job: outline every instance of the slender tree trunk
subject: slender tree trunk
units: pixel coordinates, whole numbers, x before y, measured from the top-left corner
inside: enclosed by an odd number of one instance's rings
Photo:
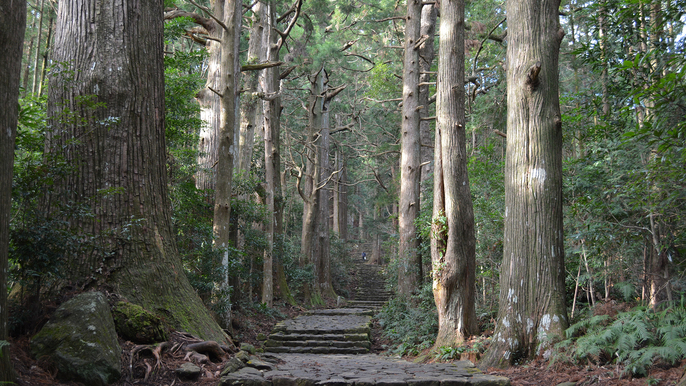
[[[558,59],[560,44],[564,34],[559,22],[559,0],[508,0],[507,94],[508,120],[505,190],[504,251],[501,273],[499,312],[492,343],[480,366],[507,366],[542,353],[548,349],[548,337],[563,336],[568,323],[565,299],[562,193],[562,131],[558,92]]]
[[[13,177],[14,145],[17,131],[18,105],[23,43],[27,14],[25,1],[17,0],[11,0],[0,6],[0,64],[0,71],[3,75],[0,79],[0,113],[0,178],[0,340],[4,343],[8,335],[7,324],[8,320],[7,303],[7,283],[9,232],[11,205],[11,189]],[[0,348],[0,384],[11,383],[15,382],[15,376],[10,359],[10,347],[3,344]]]
[[[329,109],[331,98],[325,95],[323,98],[321,125],[317,142],[317,150],[320,168],[319,167],[318,187],[320,187],[317,193],[319,202],[318,207],[318,216],[316,232],[317,236],[316,244],[319,251],[319,268],[318,283],[320,295],[330,298],[337,298],[333,289],[331,277],[330,230],[329,216],[331,211],[329,196],[330,196],[330,182],[325,183],[330,177],[332,172],[330,162],[330,113]],[[328,75],[324,69],[322,69],[323,74],[324,88],[328,92]]]
[[[239,139],[239,154],[237,167],[239,171],[246,174],[250,171],[250,167],[253,153],[255,129],[262,125],[262,115],[261,100],[259,96],[261,89],[259,86],[259,78],[262,71],[248,71],[244,80],[244,92],[241,101],[241,123]],[[252,25],[250,29],[249,43],[247,57],[247,64],[258,64],[256,63],[267,61],[267,49],[263,48],[263,36],[265,28],[266,10],[267,6],[261,2],[257,2],[253,7]]]
[[[46,44],[45,51],[43,55],[43,59],[41,67],[41,71],[40,78],[38,86],[37,95],[39,97],[42,95],[43,87],[45,80],[47,70],[47,66],[50,50],[52,34],[53,25],[54,19],[52,14],[49,19],[48,30],[48,35],[46,40]]]
[[[32,95],[36,93],[37,80],[40,75],[38,68],[40,54],[43,26],[43,20],[45,0],[41,0],[39,20],[38,23],[38,28],[37,47],[35,57],[33,61],[33,66],[34,70],[31,89]]]
[[[467,164],[464,101],[464,0],[442,0],[441,5],[440,34],[437,91],[437,114],[435,154],[434,197],[432,236],[433,292],[439,319],[439,330],[434,347],[453,346],[461,343],[471,335],[477,333],[475,306],[475,279],[476,275],[474,217],[467,168]]]
[[[222,264],[227,270],[225,285],[229,287],[230,273],[228,269],[229,265],[229,251],[231,236],[231,201],[234,159],[235,154],[234,137],[240,100],[238,88],[240,75],[240,65],[238,56],[242,13],[240,0],[227,0],[223,8],[222,19],[227,27],[222,30],[222,42],[220,66],[220,124],[217,139],[216,177],[213,228],[215,247],[222,250]],[[226,323],[230,326],[230,313],[225,316]]]
[[[50,77],[48,115],[51,130],[46,134],[46,155],[63,159],[74,169],[69,175],[56,181],[49,194],[55,201],[92,207],[92,216],[68,219],[73,227],[81,231],[84,238],[95,235],[99,243],[98,247],[69,256],[67,278],[86,287],[107,286],[111,291],[163,317],[172,327],[195,334],[205,339],[225,341],[225,336],[188,282],[177,250],[171,225],[171,206],[168,196],[167,185],[164,116],[163,11],[161,2],[142,2],[65,0],[60,2],[55,39],[54,60],[67,66]],[[74,114],[80,119],[61,120],[65,113]]]
[[[403,99],[401,131],[401,156],[400,163],[401,167],[399,209],[399,254],[398,291],[399,295],[408,296],[418,289],[421,282],[421,258],[418,252],[417,230],[414,224],[419,212],[420,186],[420,167],[419,98],[419,47],[416,46],[420,38],[420,25],[422,4],[421,0],[407,0],[407,12],[405,30],[405,43],[403,85]]]
[[[431,116],[429,106],[430,90],[429,83],[431,80],[431,67],[433,63],[435,54],[434,44],[437,15],[437,7],[433,5],[426,5],[422,8],[421,17],[420,35],[428,37],[425,43],[420,46],[419,51],[419,63],[420,73],[419,82],[425,84],[419,87],[419,105],[424,107],[419,110],[420,118],[425,118]],[[421,185],[428,183],[429,178],[433,172],[433,162],[434,154],[432,146],[432,133],[431,122],[428,120],[420,120],[421,165]]]
[[[302,266],[312,265],[314,277],[313,289],[308,283],[305,289],[305,295],[309,295],[311,299],[305,299],[317,304],[321,301],[318,284],[320,264],[315,235],[318,227],[317,221],[320,203],[317,194],[317,188],[320,166],[317,147],[319,129],[322,125],[322,115],[325,89],[324,72],[321,68],[310,80],[311,84],[311,93],[309,99],[309,124],[306,148],[307,156],[305,173],[301,179],[303,185],[302,190],[302,196],[304,203],[301,248],[301,262]]]
[[[30,31],[31,37],[26,55],[27,60],[25,60],[26,65],[25,66],[23,77],[23,92],[22,96],[25,97],[29,91],[28,88],[28,84],[30,72],[31,64],[31,60],[34,47],[35,39],[36,38],[34,32],[37,18],[33,17],[30,28],[28,30]]]

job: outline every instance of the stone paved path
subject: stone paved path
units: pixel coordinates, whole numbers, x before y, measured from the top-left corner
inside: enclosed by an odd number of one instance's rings
[[[355,308],[347,308],[312,311],[277,324],[265,344],[266,353],[257,358],[241,351],[232,361],[231,368],[224,371],[219,386],[443,386],[477,385],[482,386],[508,386],[511,382],[506,378],[482,374],[470,361],[435,364],[417,364],[397,358],[368,354],[371,344],[371,321],[374,311],[357,304]],[[378,303],[369,306],[378,308]]]

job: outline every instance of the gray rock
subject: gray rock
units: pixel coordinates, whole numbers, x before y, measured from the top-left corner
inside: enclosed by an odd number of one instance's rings
[[[104,295],[99,292],[90,292],[78,295],[59,307],[50,320],[39,333],[34,336],[31,341],[31,353],[36,358],[47,356],[56,367],[58,371],[58,377],[64,380],[76,381],[95,386],[102,386],[114,382],[121,377],[121,349],[118,342],[114,324],[109,306]]]
[[[251,356],[249,360],[246,362],[247,366],[255,368],[259,370],[261,370],[270,371],[274,369],[272,365],[266,362],[261,360],[257,357],[255,356]]]
[[[232,386],[236,385],[247,386],[268,386],[271,382],[264,378],[261,371],[250,367],[246,367],[235,372],[222,377],[218,386]]]
[[[221,373],[221,377],[237,371],[245,367],[247,367],[246,366],[243,361],[235,357],[229,360],[225,366]]]
[[[175,370],[175,372],[180,379],[185,380],[195,380],[199,378],[202,373],[202,369],[196,365],[190,362],[186,362],[180,367]]]
[[[250,356],[248,353],[248,352],[242,350],[235,354],[235,358],[237,358],[243,362],[245,363],[249,361],[250,360]]]
[[[240,346],[240,350],[245,351],[251,354],[255,354],[255,350],[256,350],[254,346],[250,344],[246,343],[241,343]]]

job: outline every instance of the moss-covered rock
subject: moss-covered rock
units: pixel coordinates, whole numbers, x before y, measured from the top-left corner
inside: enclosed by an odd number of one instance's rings
[[[112,309],[112,314],[117,332],[122,338],[136,343],[145,344],[165,341],[168,339],[166,331],[159,317],[137,305],[129,302],[119,301]]]
[[[101,386],[114,382],[121,377],[121,349],[118,342],[114,324],[109,306],[104,295],[99,292],[90,292],[76,296],[58,308],[50,320],[39,333],[34,336],[31,341],[31,354],[37,358],[47,356],[56,367],[59,379],[81,382],[88,385]]]

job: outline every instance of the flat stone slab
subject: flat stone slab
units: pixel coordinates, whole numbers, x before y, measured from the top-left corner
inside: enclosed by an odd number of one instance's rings
[[[350,314],[320,315],[321,314],[309,315],[301,315],[293,319],[284,320],[280,322],[274,327],[273,332],[278,332],[302,334],[334,334],[357,333],[369,333],[371,324],[371,316],[357,313]]]
[[[219,386],[257,385],[266,386],[304,385],[337,386],[455,386],[468,385],[491,386],[510,386],[508,378],[483,374],[469,361],[459,361],[451,363],[417,364],[400,359],[379,356],[374,354],[352,355],[282,354],[271,354],[271,358],[278,359],[279,363],[273,371],[258,373],[254,371],[244,374],[239,371],[221,379]]]

